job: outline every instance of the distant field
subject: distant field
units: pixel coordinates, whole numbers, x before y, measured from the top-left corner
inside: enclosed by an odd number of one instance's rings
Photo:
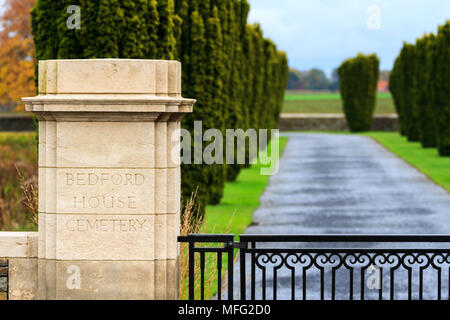
[[[285,94],[285,98],[283,112],[288,113],[342,113],[342,104],[339,93],[326,92],[314,93],[304,93],[288,92]],[[390,93],[379,93],[378,96],[376,111],[377,114],[388,114],[395,113],[395,107]]]

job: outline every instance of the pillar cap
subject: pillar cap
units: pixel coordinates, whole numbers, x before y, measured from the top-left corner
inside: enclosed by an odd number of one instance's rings
[[[166,96],[181,96],[181,63],[177,61],[158,60],[114,59],[75,59],[73,60],[49,60],[39,61],[39,94],[150,94]]]
[[[39,95],[35,97],[23,98],[27,111],[38,112],[113,112],[117,113],[126,112],[190,113],[196,100],[181,98],[181,63],[176,61],[158,60],[112,59],[78,59],[76,60],[51,60],[39,61]]]

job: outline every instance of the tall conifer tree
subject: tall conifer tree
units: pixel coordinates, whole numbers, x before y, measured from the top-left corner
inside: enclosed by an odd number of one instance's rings
[[[147,44],[149,40],[148,30],[145,19],[148,13],[148,0],[121,0],[124,13],[124,25],[122,29],[122,36],[120,50],[120,58],[139,59],[147,57],[148,49]]]
[[[148,38],[148,43],[147,52],[148,58],[158,58],[158,33],[160,22],[157,4],[157,0],[148,0],[148,6],[146,18],[146,23]]]
[[[175,34],[174,13],[175,7],[174,0],[157,0],[157,7],[159,16],[158,39],[157,45],[158,49],[158,58],[161,59],[171,60],[174,59],[175,52],[175,41],[176,43]]]

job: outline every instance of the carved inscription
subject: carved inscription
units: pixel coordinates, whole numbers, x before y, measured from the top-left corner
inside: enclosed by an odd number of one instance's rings
[[[98,174],[94,173],[66,173],[66,185],[71,186],[75,185],[80,186],[91,186],[106,185],[111,184],[117,186],[123,185],[124,186],[142,186],[145,182],[145,175],[137,173],[136,174],[124,173],[126,174],[117,173],[113,174],[109,173],[102,173]]]
[[[67,221],[66,226],[67,230],[74,232],[143,232],[147,223],[147,219],[92,219],[81,218],[77,219],[71,219]]]
[[[111,187],[119,190],[112,194],[108,193],[99,195],[75,195],[73,197],[72,207],[75,209],[129,209],[133,210],[137,209],[137,197],[133,195],[120,194],[120,188],[116,187],[124,186],[129,190],[130,187],[138,187],[143,186],[146,181],[145,175],[140,173],[103,173],[81,172],[75,173],[65,173],[65,185],[70,187],[73,186],[90,188]]]
[[[73,207],[76,209],[84,209],[88,208],[95,209],[99,208],[108,209],[118,208],[120,209],[124,208],[133,209],[137,209],[136,204],[136,196],[95,196],[91,197],[81,196],[74,196]]]

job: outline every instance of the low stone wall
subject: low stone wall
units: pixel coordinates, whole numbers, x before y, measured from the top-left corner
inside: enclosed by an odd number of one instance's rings
[[[38,284],[38,263],[37,259],[38,249],[38,232],[0,232],[0,300],[29,300],[36,299]]]
[[[348,127],[344,115],[334,114],[282,114],[279,123],[280,130],[289,131],[348,131]],[[23,116],[16,116],[0,117],[0,131],[11,131],[15,132],[26,131],[35,131],[35,125],[32,117],[21,115]],[[398,120],[397,115],[377,115],[374,119],[372,129],[374,131],[398,131]]]
[[[5,116],[1,116],[0,114],[0,132],[2,131],[19,132],[34,131],[35,130],[35,126],[33,118],[30,116],[25,115],[9,116],[11,115]]]
[[[348,126],[344,115],[336,114],[281,114],[279,125],[280,130],[287,131],[349,131]],[[378,115],[374,117],[372,128],[373,131],[398,131],[398,117],[394,113],[393,115]]]

